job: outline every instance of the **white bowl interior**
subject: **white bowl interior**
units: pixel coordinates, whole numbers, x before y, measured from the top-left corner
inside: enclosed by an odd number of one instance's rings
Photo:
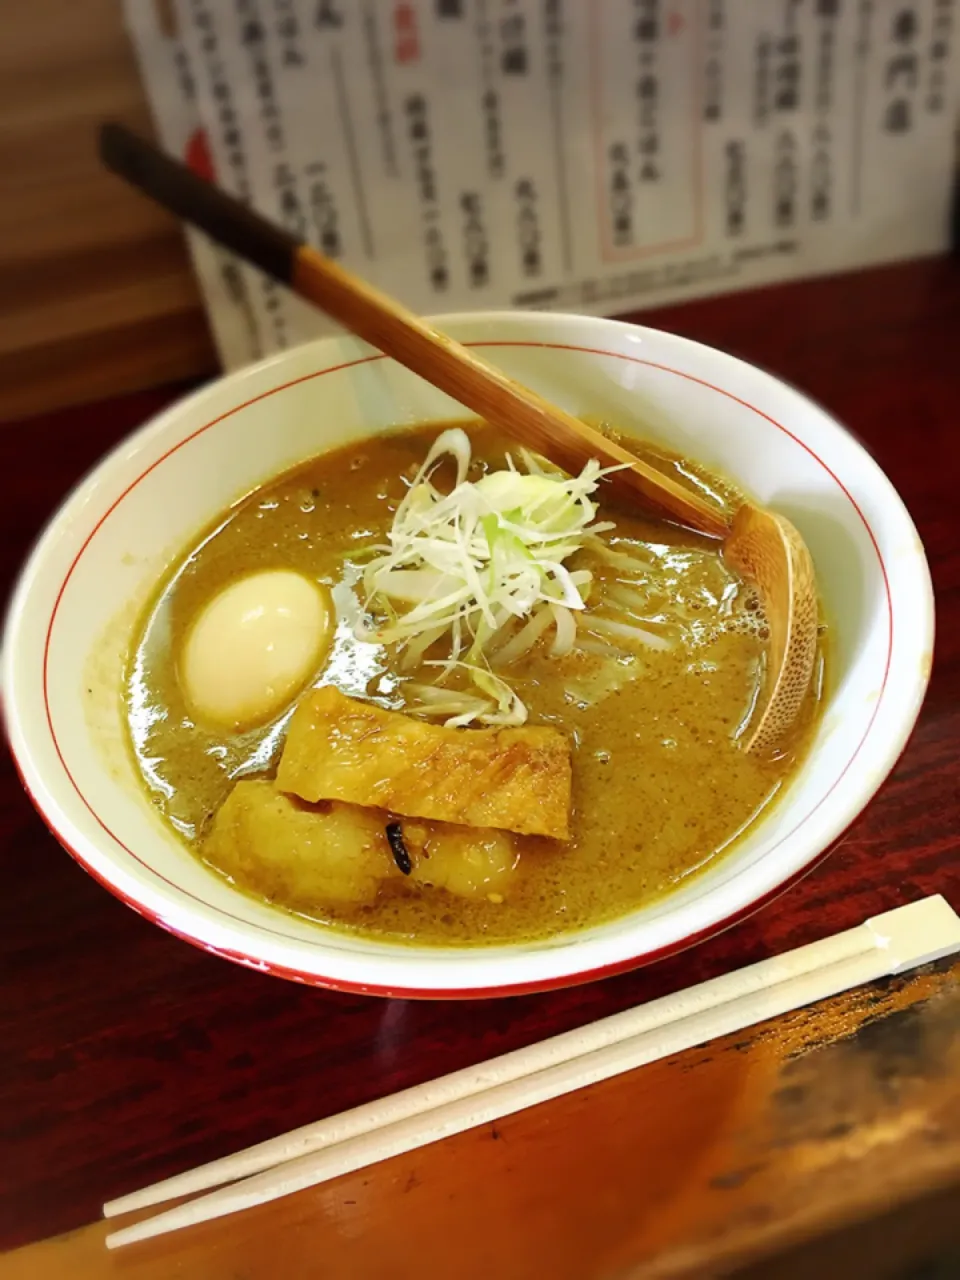
[[[46,818],[83,864],[141,910],[201,944],[255,966],[364,989],[437,993],[531,987],[614,966],[670,947],[733,918],[808,866],[852,821],[892,766],[915,719],[925,688],[933,640],[930,582],[917,534],[896,493],[861,447],[816,406],[777,380],[726,355],[660,332],[584,317],[495,314],[446,318],[444,328],[465,341],[479,343],[483,356],[576,414],[600,416],[714,466],[793,520],[810,546],[834,639],[828,707],[808,762],[778,806],[726,857],[661,902],[610,924],[547,943],[477,949],[397,947],[342,936],[248,900],[203,867],[165,828],[138,785],[124,743],[117,682],[140,612],[163,569],[231,502],[280,471],[323,450],[406,424],[466,416],[450,399],[353,339],[323,339],[228,378],[177,405],[121,446],[69,499],[37,547],[25,571],[8,619],[4,661],[4,691],[11,742],[25,781]]]

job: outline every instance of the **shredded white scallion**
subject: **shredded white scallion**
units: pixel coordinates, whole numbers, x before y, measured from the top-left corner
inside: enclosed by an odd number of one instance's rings
[[[578,476],[570,477],[522,450],[523,472],[508,458],[508,469],[467,481],[472,452],[468,435],[458,427],[440,433],[395,514],[387,545],[364,568],[365,609],[378,617],[377,625],[362,623],[357,626],[358,638],[399,647],[406,670],[423,660],[431,646],[448,638],[448,656],[425,663],[441,668],[441,680],[455,669],[464,670],[483,700],[481,705],[456,699],[422,700],[423,714],[462,707],[447,723],[522,724],[527,708],[502,677],[489,670],[492,655],[500,668],[524,654],[552,625],[556,630],[551,652],[558,656],[570,652],[576,637],[576,615],[584,610],[593,574],[585,569],[570,570],[565,563],[587,543],[594,545],[614,525],[596,521],[597,505],[590,498],[606,472],[595,459],[588,462]],[[433,485],[433,472],[446,456],[456,462],[456,483],[448,494]]]
[[[516,661],[532,649],[538,640],[555,621],[550,606],[543,605],[534,612],[520,630],[501,648],[496,651],[493,659],[499,667],[506,666]]]
[[[556,635],[550,652],[553,657],[563,657],[572,650],[576,637],[577,624],[575,618],[568,608],[558,605],[551,605],[550,607],[556,626]]]

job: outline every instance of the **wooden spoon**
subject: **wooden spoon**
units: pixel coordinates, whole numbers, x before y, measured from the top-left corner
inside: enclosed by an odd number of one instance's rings
[[[745,503],[730,524],[723,511],[585,424],[479,359],[476,355],[411,312],[118,124],[105,124],[100,131],[100,156],[106,166],[162,205],[324,310],[342,325],[532,449],[574,473],[592,456],[606,466],[628,465],[608,478],[620,488],[632,491],[672,520],[724,541],[724,553],[729,562],[756,582],[765,605],[771,639],[763,692],[743,742],[747,751],[765,751],[776,745],[794,722],[811,678],[816,647],[817,607],[812,560],[798,532],[783,518]]]
[[[795,527],[783,517],[750,504],[743,504],[734,515],[731,531],[724,545],[724,556],[731,565],[756,583],[762,598],[770,635],[763,689],[743,741],[745,751],[767,752],[774,749],[793,725],[809,687],[816,655],[818,628],[818,610],[813,563],[809,551]]]

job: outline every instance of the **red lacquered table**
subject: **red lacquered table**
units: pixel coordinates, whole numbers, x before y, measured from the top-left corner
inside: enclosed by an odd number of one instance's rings
[[[641,319],[741,354],[805,390],[851,427],[902,492],[927,548],[937,593],[938,637],[931,691],[916,731],[895,773],[831,858],[780,900],[726,933],[674,959],[604,982],[545,995],[465,1004],[389,1002],[312,990],[247,971],[194,949],[144,921],[100,889],[57,845],[28,804],[6,755],[0,764],[0,950],[4,963],[0,1005],[0,1249],[0,1276],[269,1277],[277,1276],[630,1278],[727,1274],[902,1276],[905,1263],[948,1249],[960,1229],[960,971],[947,964],[853,994],[255,1211],[117,1254],[106,1255],[97,1218],[103,1200],[282,1131],[858,924],[868,916],[936,891],[960,909],[960,264],[945,259],[669,308]],[[169,388],[18,424],[0,432],[2,563],[8,584],[36,533],[59,499],[104,450],[183,390]]]

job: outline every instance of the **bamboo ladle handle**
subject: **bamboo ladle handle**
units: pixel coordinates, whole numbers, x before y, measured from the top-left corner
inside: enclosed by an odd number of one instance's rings
[[[310,247],[297,247],[291,281],[295,292],[315,303],[346,327],[523,444],[575,474],[591,456],[606,466],[626,466],[608,478],[620,488],[628,488],[680,523],[716,537],[724,537],[730,529],[722,511],[592,428],[481,360],[472,351]]]
[[[745,742],[746,750],[772,747],[794,721],[810,682],[816,647],[817,612],[812,563],[798,532],[782,518],[745,503],[731,525],[723,511],[496,368],[398,303],[269,221],[122,126],[108,123],[100,131],[100,155],[106,166],[171,211],[314,303],[339,323],[524,444],[575,474],[592,456],[606,466],[624,467],[608,476],[609,481],[640,496],[666,516],[707,535],[725,539],[725,556],[757,582],[767,610],[771,639],[764,692]]]
[[[626,466],[609,477],[619,488],[629,488],[671,518],[700,531],[722,539],[729,527],[723,512],[606,437],[495,368],[397,302],[273,224],[120,125],[108,124],[101,129],[100,154],[106,165],[186,221],[192,223],[317,306],[348,329],[538,453],[575,472],[592,456],[606,466]]]

